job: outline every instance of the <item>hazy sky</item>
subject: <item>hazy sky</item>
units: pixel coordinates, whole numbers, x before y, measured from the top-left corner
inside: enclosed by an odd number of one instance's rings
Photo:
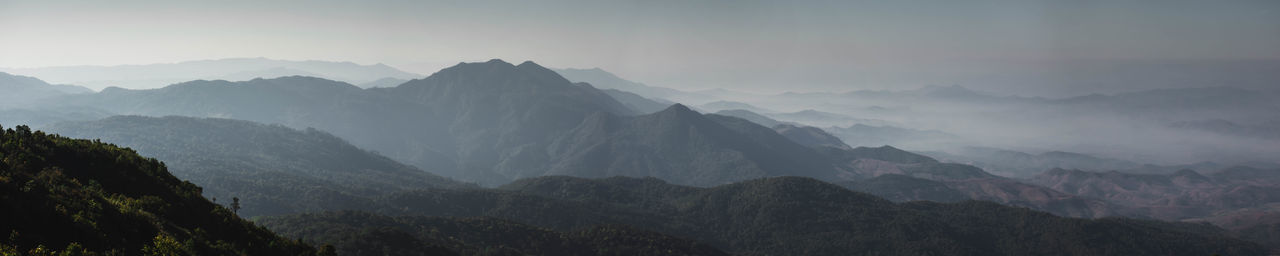
[[[1218,64],[1262,63],[1267,66],[1280,59],[1280,1],[1123,1],[629,1],[102,1],[0,1],[0,67],[141,64],[238,57],[265,57],[279,59],[352,61],[363,64],[384,63],[424,74],[457,62],[501,58],[513,62],[531,60],[552,67],[599,67],[648,84],[684,88],[720,87],[761,91],[800,90],[843,90],[959,83],[966,86],[1013,93],[1070,93],[1084,90],[1123,91],[1123,84],[1148,84],[1133,88],[1167,86],[1165,82],[1102,77],[1082,83],[1072,79],[1081,70],[1100,69],[1095,63],[1155,65],[1212,66],[1230,71]],[[1247,83],[1274,82],[1273,76],[1263,75]],[[1234,83],[1208,77],[1204,86]]]

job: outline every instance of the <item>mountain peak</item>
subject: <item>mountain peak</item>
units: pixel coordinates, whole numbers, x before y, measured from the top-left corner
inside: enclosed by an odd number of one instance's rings
[[[699,113],[680,103],[676,103],[661,111],[657,113],[659,114],[666,113],[670,113],[679,114],[683,115],[692,113],[693,114],[700,115]]]

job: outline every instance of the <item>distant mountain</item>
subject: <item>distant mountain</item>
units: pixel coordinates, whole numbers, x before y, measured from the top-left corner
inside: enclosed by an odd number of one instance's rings
[[[731,253],[751,255],[801,254],[812,255],[884,254],[903,255],[935,254],[942,255],[1087,255],[1116,253],[1131,254],[1261,254],[1266,251],[1258,245],[1229,238],[1223,230],[1209,226],[1111,218],[1096,220],[1063,218],[1030,210],[979,202],[952,204],[917,202],[899,204],[808,178],[782,177],[751,180],[708,188],[699,188],[671,185],[655,179],[622,178],[590,179],[553,176],[521,180],[502,187],[499,191],[435,191],[411,192],[387,198],[386,215],[416,215],[458,217],[483,216],[503,218],[565,232],[603,224],[623,224],[704,242]],[[272,229],[291,230],[276,225]]]
[[[887,125],[888,122],[881,120],[857,118],[839,114],[820,111],[810,109],[789,113],[770,113],[766,115],[779,120],[805,124],[811,126],[825,127],[836,126],[863,125]]]
[[[730,101],[716,101],[699,105],[696,108],[703,111],[710,112],[714,112],[737,109],[751,111],[757,113],[770,113],[774,111],[754,106],[746,103]]]
[[[169,115],[232,118],[264,123],[277,123],[297,128],[315,127],[349,140],[357,146],[377,151],[395,159],[447,176],[490,184],[500,184],[522,176],[507,176],[534,170],[546,170],[550,164],[548,159],[539,158],[548,143],[579,124],[590,113],[601,111],[622,115],[634,114],[631,110],[599,90],[572,84],[555,73],[529,61],[518,66],[498,60],[482,63],[469,63],[442,70],[427,78],[410,81],[393,88],[362,89],[345,83],[309,77],[289,77],[238,82],[216,81],[193,81],[152,90],[107,89],[100,93],[58,100],[57,104],[98,108],[111,113],[158,116]]]
[[[83,87],[68,85],[56,85],[47,83],[39,79],[32,77],[13,75],[8,73],[0,72],[0,91],[4,92],[0,97],[0,109],[23,107],[30,104],[37,103],[52,97],[69,94],[92,93],[93,91]]]
[[[291,61],[260,58],[233,58],[229,59],[205,60],[160,64],[108,66],[77,66],[7,69],[6,72],[34,76],[58,83],[76,84],[98,89],[109,87],[118,87],[136,89],[158,88],[171,84],[194,80],[273,78],[283,76],[305,75],[316,76],[358,84],[369,82],[388,77],[407,79],[417,78],[422,76],[407,72],[382,64],[362,65],[349,62],[307,61]]]
[[[598,68],[586,69],[576,69],[569,68],[565,69],[554,69],[554,71],[570,81],[577,82],[585,82],[602,89],[614,89],[622,91],[634,93],[646,98],[657,99],[665,99],[672,96],[688,93],[669,88],[651,86],[623,79],[613,74]]]
[[[315,250],[308,245],[278,236],[267,230],[236,216],[233,211],[210,202],[200,196],[201,188],[170,175],[164,163],[137,155],[132,150],[94,141],[69,139],[20,126],[0,131],[0,155],[6,156],[6,161],[0,161],[0,219],[0,229],[9,233],[8,238],[0,243],[0,253],[14,255],[316,255]]]
[[[657,112],[662,110],[676,103],[664,100],[647,98],[633,93],[612,89],[604,89],[603,92],[623,104],[637,113],[646,114]]]
[[[1142,168],[1141,164],[1123,160],[1102,158],[1084,154],[1070,152],[1054,151],[1037,154],[1032,154],[1016,151],[982,147],[965,147],[947,152],[926,152],[925,154],[945,162],[963,163],[980,167],[987,171],[1001,175],[1018,178],[1029,178],[1051,169],[1058,168],[1092,170],[1098,171],[1113,170],[1125,170]]]
[[[301,131],[277,125],[265,125],[244,121],[224,119],[180,117],[173,116],[158,118],[135,116],[117,116],[97,121],[62,123],[51,126],[46,129],[71,137],[97,139],[137,150],[141,155],[152,156],[166,162],[176,176],[202,186],[206,197],[219,198],[225,203],[233,197],[240,197],[244,209],[243,216],[273,215],[363,207],[371,197],[393,192],[429,188],[468,188],[473,186],[437,176],[355,147],[332,135],[312,129]]]
[[[729,116],[740,118],[747,120],[765,127],[773,127],[784,124],[783,122],[779,121],[763,115],[748,110],[738,109],[732,109],[730,110],[723,110],[713,113],[718,115]]]
[[[298,237],[307,242],[318,244],[334,244],[338,255],[363,255],[370,251],[383,255],[451,255],[455,252],[467,255],[729,255],[706,244],[622,225],[602,225],[570,231],[556,231],[506,220],[482,217],[451,217],[401,216],[393,217],[361,212],[336,212],[328,213],[264,218],[258,222],[289,237]]]
[[[1252,124],[1241,124],[1221,119],[1208,119],[1210,120],[1184,121],[1174,122],[1168,125],[1173,128],[1201,131],[1224,135],[1237,136],[1249,138],[1276,140],[1280,140],[1280,119]]]
[[[386,77],[388,78],[383,78],[369,82],[357,84],[358,87],[363,88],[386,88],[399,86],[399,85],[409,81],[408,79],[404,79],[391,77]]]
[[[1099,198],[1118,204],[1131,206],[1142,210],[1144,215],[1167,220],[1177,220],[1207,216],[1217,211],[1261,206],[1270,203],[1280,203],[1280,170],[1266,170],[1244,167],[1236,167],[1213,172],[1205,175],[1189,170],[1185,170],[1170,174],[1131,174],[1112,171],[1108,172],[1089,172],[1077,170],[1053,169],[1035,177],[1031,182],[1071,194]]]
[[[787,124],[780,124],[772,127],[775,131],[793,141],[805,146],[814,147],[828,147],[852,150],[853,148],[846,144],[838,138],[825,132],[820,128],[805,126],[798,126]]]
[[[832,127],[824,129],[849,144],[855,146],[909,145],[922,144],[936,145],[955,142],[960,138],[955,135],[939,131],[931,130],[920,130],[890,126],[875,126],[859,124],[855,124],[847,127]]]
[[[242,71],[228,74],[213,78],[217,80],[244,81],[261,78],[266,79],[294,76],[324,77],[322,75],[307,71],[292,68],[280,67],[266,68],[268,69]]]

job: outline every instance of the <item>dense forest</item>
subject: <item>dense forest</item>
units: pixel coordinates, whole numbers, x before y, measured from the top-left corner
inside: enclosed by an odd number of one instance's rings
[[[378,214],[349,213],[268,217],[263,224],[286,235],[317,243],[328,243],[351,248],[373,242],[370,237],[322,235],[388,227],[395,228],[420,241],[436,241],[451,234],[420,231],[427,229],[446,229],[452,222],[479,217],[506,219],[569,234],[606,225],[624,225],[700,241],[734,254],[753,255],[1159,255],[1179,254],[1194,255],[1258,255],[1267,252],[1262,246],[1232,238],[1225,231],[1214,226],[1112,218],[1094,220],[1066,218],[1027,209],[974,201],[949,204],[922,202],[896,203],[809,178],[787,177],[760,179],[708,188],[673,185],[657,179],[620,177],[597,179],[551,176],[521,180],[494,190],[430,190],[399,193],[379,199]],[[483,225],[485,230],[514,224],[502,222]],[[447,218],[414,217],[384,217],[380,216],[434,216]],[[476,251],[466,247],[454,246],[458,251]],[[519,251],[537,251],[537,245]]]
[[[179,180],[168,172],[165,164],[152,158],[141,157],[132,150],[95,141],[71,139],[32,130],[24,125],[0,131],[0,220],[0,229],[7,234],[0,246],[0,254],[11,255],[309,255],[318,253],[309,245],[283,238],[238,217],[229,209],[216,205],[201,197],[201,189],[192,183]]]

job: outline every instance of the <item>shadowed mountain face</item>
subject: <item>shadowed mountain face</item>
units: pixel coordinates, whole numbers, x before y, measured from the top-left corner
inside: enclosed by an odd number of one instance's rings
[[[211,118],[118,116],[97,121],[61,123],[46,129],[71,137],[98,139],[137,150],[140,154],[154,157],[167,163],[176,176],[204,187],[204,196],[211,198],[221,198],[225,204],[235,196],[241,199],[244,210],[242,216],[272,215],[363,207],[368,198],[392,192],[429,188],[467,188],[472,186],[437,176],[355,147],[332,135],[312,129],[301,131],[277,125],[271,126],[236,120]]]

